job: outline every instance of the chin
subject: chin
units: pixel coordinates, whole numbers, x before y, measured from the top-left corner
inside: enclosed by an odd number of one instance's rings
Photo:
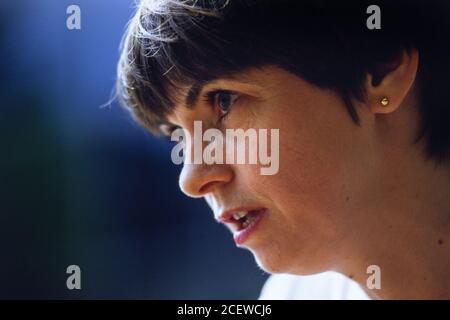
[[[271,252],[267,252],[267,250],[251,250],[259,268],[268,273],[273,274],[285,274],[306,275],[310,275],[326,271],[328,269],[321,263],[316,264],[311,261],[313,260],[303,257],[299,262],[298,256],[300,255],[293,253],[283,253],[278,250],[272,250]]]
[[[291,260],[285,257],[282,257],[279,253],[275,254],[272,254],[265,252],[264,253],[253,250],[251,250],[254,256],[256,262],[259,268],[268,273],[272,274],[285,273],[289,273],[293,270],[294,266]]]

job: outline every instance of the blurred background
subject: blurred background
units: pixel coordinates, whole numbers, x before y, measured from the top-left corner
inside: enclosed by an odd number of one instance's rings
[[[115,101],[107,106],[114,85],[119,43],[126,24],[133,12],[134,1],[86,0],[32,0],[4,1],[0,2],[0,225],[0,298],[81,299],[115,298],[134,299],[252,299],[257,297],[267,275],[260,270],[249,252],[236,248],[229,232],[216,222],[203,200],[189,199],[178,190],[177,178],[180,168],[171,163],[169,142],[152,137],[132,121],[127,113]],[[68,290],[66,286],[66,268],[73,263],[81,268],[81,290]],[[73,3],[81,8],[81,30],[68,30],[66,9]]]

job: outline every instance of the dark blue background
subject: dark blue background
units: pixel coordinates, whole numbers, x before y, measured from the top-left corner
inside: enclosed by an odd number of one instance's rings
[[[133,1],[90,0],[80,1],[46,0],[11,1],[0,1],[0,151],[0,298],[128,298],[223,299],[256,298],[266,276],[256,265],[250,253],[236,248],[228,231],[216,223],[203,200],[191,200],[178,191],[177,178],[180,168],[171,163],[169,143],[154,138],[133,123],[128,114],[115,102],[102,108],[108,101],[114,85],[119,43],[126,24],[133,11]],[[72,264],[80,265],[82,272],[82,288],[79,292],[66,289],[66,267]],[[66,29],[66,9],[72,3],[81,7],[81,30]]]

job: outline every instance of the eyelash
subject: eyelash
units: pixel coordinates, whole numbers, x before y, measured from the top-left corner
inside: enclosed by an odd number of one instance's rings
[[[218,94],[228,94],[237,96],[238,95],[234,92],[229,90],[217,89],[219,90],[215,90],[205,93],[203,97],[203,98],[211,107],[215,108],[216,106],[216,98]],[[162,135],[170,141],[171,137],[172,134],[175,130],[180,128],[179,126],[171,125],[169,129],[166,130],[167,133],[165,133]],[[222,121],[227,118],[231,112],[234,104],[238,98],[236,96],[229,110],[225,113],[220,116],[219,120]]]
[[[222,112],[223,112],[220,107],[220,106],[217,105],[217,103],[216,99],[219,94],[227,94],[231,95],[235,97],[230,106],[228,111],[223,113],[218,120],[222,121],[226,119],[232,111],[233,107],[235,103],[238,98],[237,93],[234,92],[230,90],[217,89],[219,90],[215,90],[205,93],[204,97],[203,97],[210,106],[214,108],[218,107],[221,111]]]
[[[164,138],[166,138],[170,143],[171,141],[171,137],[174,131],[180,128],[179,126],[173,125],[169,125],[168,124],[169,128],[165,130],[161,130],[163,134],[162,134]]]

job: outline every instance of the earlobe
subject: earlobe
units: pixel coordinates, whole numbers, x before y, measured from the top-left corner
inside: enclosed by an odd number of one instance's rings
[[[383,97],[380,102],[380,103],[383,107],[387,107],[388,106],[390,102],[388,97]]]
[[[417,73],[419,57],[416,49],[409,51],[404,50],[396,60],[388,66],[382,67],[377,71],[377,74],[368,74],[366,80],[366,101],[369,108],[374,114],[385,114],[390,113],[398,109],[413,86]]]

